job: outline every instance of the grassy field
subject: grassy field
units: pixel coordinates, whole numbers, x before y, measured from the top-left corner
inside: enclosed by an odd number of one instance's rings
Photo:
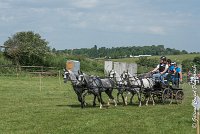
[[[192,116],[193,108],[191,104],[193,97],[191,87],[185,84],[181,86],[184,88],[185,98],[182,105],[178,105],[174,104],[170,105],[163,105],[161,104],[138,107],[135,105],[130,105],[123,107],[122,105],[105,107],[103,109],[99,109],[99,107],[92,107],[92,96],[87,96],[86,101],[91,104],[83,109],[81,109],[77,100],[76,96],[69,83],[65,84],[56,77],[52,77],[42,78],[42,87],[40,90],[40,79],[36,77],[6,77],[0,76],[0,134],[12,133],[17,134],[29,133],[33,134],[35,133],[46,134],[44,133],[61,134],[93,133],[112,134],[123,134],[127,133],[136,134],[190,134],[195,133],[195,129],[192,128]],[[108,100],[107,96],[103,96],[104,101]]]
[[[200,57],[200,54],[184,54],[182,55],[166,55],[167,59],[171,59],[172,61],[176,61],[178,63],[182,63],[183,60],[191,59],[192,61],[194,58],[195,57]],[[120,59],[113,59],[113,61],[124,62],[130,63],[134,62],[138,60],[138,58],[124,58]],[[159,62],[159,58],[162,56],[152,56],[147,58],[153,58],[151,59],[157,58]]]

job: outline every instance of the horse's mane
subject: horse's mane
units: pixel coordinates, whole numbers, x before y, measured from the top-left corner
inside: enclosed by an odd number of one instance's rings
[[[78,78],[76,74],[70,70],[68,70],[68,71],[70,75],[70,79],[73,81],[77,80]]]
[[[112,71],[113,72],[112,76],[113,75],[117,82],[122,81],[122,79],[120,75],[117,71],[113,70],[111,70],[109,74],[110,77]],[[114,76],[114,75],[115,75],[116,76]]]
[[[90,76],[85,73],[82,73],[83,76],[87,84],[89,83]]]

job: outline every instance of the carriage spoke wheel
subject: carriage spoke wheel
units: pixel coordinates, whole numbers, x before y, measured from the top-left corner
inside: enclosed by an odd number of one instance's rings
[[[176,93],[175,99],[177,104],[181,104],[184,97],[184,94],[182,90],[178,90]]]
[[[170,88],[166,88],[166,90],[165,88],[162,94],[162,100],[163,104],[170,104],[172,100],[172,90]]]
[[[154,93],[153,91],[153,96],[155,103],[160,103],[162,99],[161,100],[161,96],[159,92],[155,91]]]

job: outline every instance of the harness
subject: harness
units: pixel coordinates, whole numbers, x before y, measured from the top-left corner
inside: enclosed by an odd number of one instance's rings
[[[131,85],[130,82],[129,78],[130,78],[128,74],[128,82],[130,86],[130,87],[135,88],[142,88],[140,87],[144,84],[141,83],[143,83],[141,79],[139,79],[135,76],[133,76],[134,80],[130,80],[136,82],[138,84],[136,85]],[[141,84],[139,82],[140,80]],[[138,82],[138,80],[139,80],[139,81]]]
[[[165,70],[166,64],[162,63],[160,63],[159,66],[159,72],[163,72]]]

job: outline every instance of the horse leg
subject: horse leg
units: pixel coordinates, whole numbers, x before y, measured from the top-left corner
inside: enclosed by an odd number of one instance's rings
[[[116,107],[117,105],[117,103],[112,95],[112,90],[109,90],[109,89],[105,91],[109,98],[109,100],[108,105],[111,99],[115,104]]]
[[[125,106],[125,100],[123,95],[123,91],[121,94],[121,95],[123,102],[123,106]]]
[[[128,96],[127,98],[128,94],[128,91],[126,91],[125,101],[125,105],[127,105],[127,100]]]
[[[119,104],[119,97],[120,91],[118,91],[117,96],[117,101]]]
[[[149,97],[149,93],[148,90],[145,97],[146,99],[146,106],[148,106]]]
[[[102,100],[100,95],[98,93],[97,97],[100,105],[100,109],[102,109],[102,105],[103,107],[101,100]]]
[[[85,97],[86,93],[83,93],[79,96],[81,96],[81,107],[82,109],[85,105]]]
[[[88,93],[88,91],[87,91],[83,93],[82,100],[84,104],[85,107],[87,104],[85,101],[85,97]]]
[[[78,101],[81,103],[82,101],[81,96],[77,94]]]
[[[121,94],[122,97],[123,92],[124,91],[122,87],[119,86],[117,96],[117,103],[121,102],[119,100],[119,95]],[[122,99],[123,99],[124,98],[122,98]]]
[[[131,92],[130,104],[133,104],[133,98],[135,94],[134,92]]]
[[[81,104],[81,108],[83,108],[82,95],[80,93],[76,92],[76,93],[78,100]]]
[[[96,95],[94,95],[93,103],[93,107],[97,106],[96,105]]]
[[[139,107],[143,106],[142,105],[141,99],[142,100],[141,94],[140,90],[141,92],[141,88],[137,93],[138,93],[139,106]]]
[[[101,99],[101,103],[104,104],[105,104],[105,103],[102,98],[102,96]],[[100,91],[100,96],[101,96],[101,92]]]
[[[81,101],[81,108],[85,108],[84,107],[83,95],[80,95]]]
[[[141,97],[140,93],[137,93],[139,103],[139,107],[141,107]]]
[[[146,106],[148,106],[149,97],[147,97],[146,100]]]
[[[100,101],[103,106],[104,103],[102,97],[101,92],[99,93],[100,99]]]
[[[151,96],[153,105],[155,105],[154,96],[151,92]]]

